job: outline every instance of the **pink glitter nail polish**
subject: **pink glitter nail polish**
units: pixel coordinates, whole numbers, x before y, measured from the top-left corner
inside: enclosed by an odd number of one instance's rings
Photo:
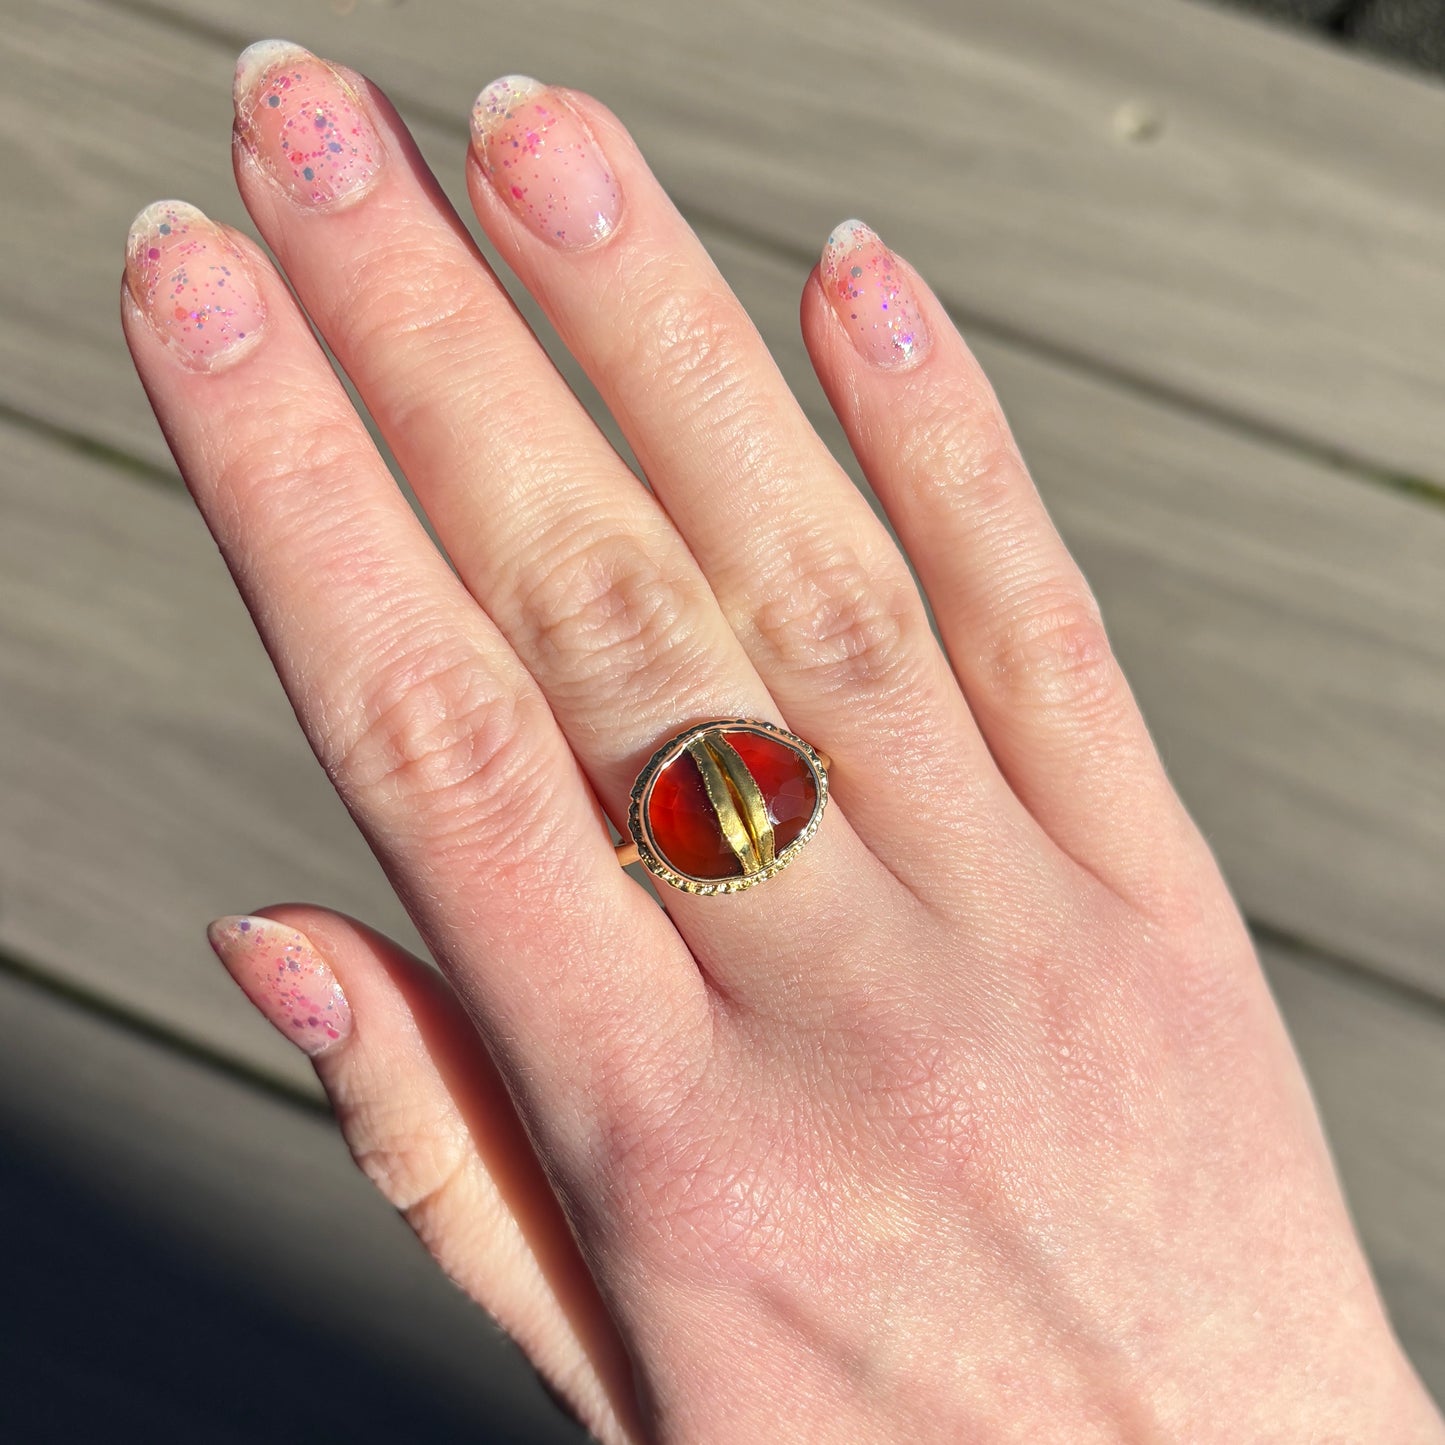
[[[382,153],[376,130],[355,92],[336,70],[302,48],[286,41],[268,40],[251,45],[238,59],[233,89],[237,127],[244,144],[294,200],[309,206],[334,203],[363,195],[380,169]]]
[[[330,967],[300,932],[261,917],[229,916],[214,921],[206,932],[213,949],[252,1003],[283,1035],[309,1055],[314,1057],[343,1042],[351,1030],[351,1009]]]
[[[232,238],[194,207],[170,200],[153,203],[133,221],[127,244],[126,279],[132,297],[181,362],[192,369],[206,370],[232,360],[258,338],[265,318],[265,308],[249,262]]]
[[[572,251],[600,243],[615,231],[621,212],[621,195],[610,165],[579,116],[557,94],[526,76],[507,76],[492,83],[478,95],[472,114],[473,147],[482,167],[499,194],[529,228],[552,245]]]
[[[859,353],[872,364],[892,368],[907,366],[920,358],[931,342],[914,289],[895,261],[891,252],[871,229],[858,220],[848,220],[833,230],[824,248],[820,266],[820,277],[825,293]]]

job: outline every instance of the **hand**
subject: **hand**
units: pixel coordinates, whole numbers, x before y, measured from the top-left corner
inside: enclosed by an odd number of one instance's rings
[[[236,172],[246,207],[388,439],[452,564],[435,549],[387,472],[284,284],[255,246],[176,202],[142,211],[131,237],[122,310],[129,344],[170,444],[258,625],[308,738],[433,950],[445,980],[351,919],[300,905],[212,925],[217,952],[264,1012],[312,1055],[356,1159],[455,1279],[510,1331],[555,1390],[602,1440],[1439,1440],[1439,1423],[1394,1342],[1345,1213],[1304,1083],[1225,885],[1160,768],[1081,577],[1047,519],[984,377],[924,283],[866,227],[839,227],[803,291],[802,326],[821,381],[928,594],[947,653],[938,647],[902,554],[804,420],[745,315],[615,119],[588,97],[511,78],[482,92],[466,169],[477,215],[616,417],[653,490],[640,486],[559,378],[429,178],[394,111],[361,77],[274,42],[247,52],[238,68]],[[698,896],[660,886],[665,910],[618,867],[605,819],[625,827],[632,782],[657,745],[700,719],[778,721],[829,755],[831,804],[785,872],[737,895]]]

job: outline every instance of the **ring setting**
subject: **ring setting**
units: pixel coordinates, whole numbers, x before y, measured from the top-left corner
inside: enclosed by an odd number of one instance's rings
[[[828,759],[802,739],[771,723],[750,719],[701,722],[672,737],[656,751],[640,773],[632,791],[628,821],[632,841],[617,848],[620,862],[640,861],[651,875],[684,892],[706,895],[744,891],[774,876],[791,862],[817,831],[828,797]]]

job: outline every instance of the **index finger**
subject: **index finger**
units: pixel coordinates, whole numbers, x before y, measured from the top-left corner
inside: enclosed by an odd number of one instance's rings
[[[605,825],[533,679],[453,574],[404,500],[284,284],[254,246],[180,202],[160,202],[144,210],[131,228],[122,309],[127,342],[171,449],[241,591],[310,743],[460,993],[514,1074],[547,1093],[550,1119],[580,1119],[594,1114],[600,1079],[617,1086],[616,1056],[624,1033],[629,1061],[677,1046],[676,1032],[705,1015],[705,987],[667,919],[618,868]],[[559,1094],[587,1098],[588,1109],[558,1109]],[[631,1032],[639,1019],[647,1020],[646,1048]]]

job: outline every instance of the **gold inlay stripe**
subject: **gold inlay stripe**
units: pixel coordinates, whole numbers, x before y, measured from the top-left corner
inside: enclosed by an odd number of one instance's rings
[[[770,866],[775,861],[775,834],[760,788],[741,757],[720,732],[706,735],[707,745],[721,766],[734,793],[756,854],[757,862],[754,870]]]
[[[741,865],[745,875],[760,871],[754,843],[722,767],[710,749],[708,736],[704,735],[689,742],[685,749],[698,768],[710,803],[726,841]]]

